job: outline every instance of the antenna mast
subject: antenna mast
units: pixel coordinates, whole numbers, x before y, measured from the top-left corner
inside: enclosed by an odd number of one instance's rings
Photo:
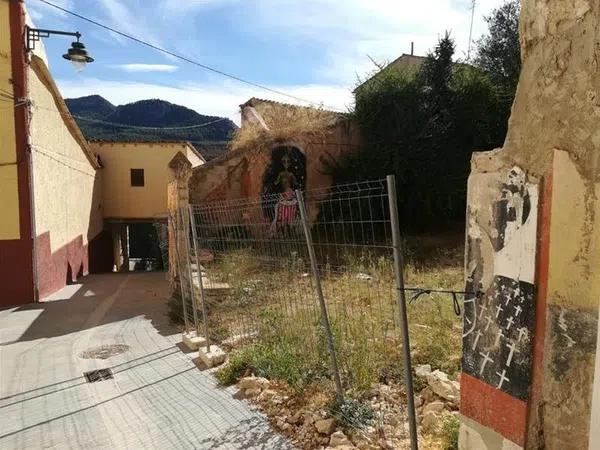
[[[470,57],[472,42],[472,34],[473,30],[474,18],[476,4],[476,0],[472,0],[472,3],[471,12],[472,10],[471,19],[468,47],[467,57],[467,61],[471,60],[470,59]]]

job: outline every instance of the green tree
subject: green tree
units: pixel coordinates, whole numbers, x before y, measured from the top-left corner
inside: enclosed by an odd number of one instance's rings
[[[476,44],[476,56],[474,61],[477,66],[489,73],[493,83],[503,89],[503,94],[512,100],[517,86],[521,68],[521,60],[518,25],[520,10],[520,0],[508,0],[505,4],[494,10],[489,16],[485,17],[488,27],[488,33],[480,38]]]
[[[395,173],[398,189],[400,219],[404,229],[415,232],[447,228],[449,224],[463,222],[465,217],[466,187],[471,155],[474,150],[487,150],[502,145],[506,130],[505,108],[501,105],[494,83],[484,70],[465,64],[453,62],[454,42],[447,32],[428,56],[419,72],[408,70],[384,70],[375,78],[355,91],[355,119],[360,127],[364,143],[359,151],[346,154],[343,158],[329,165],[335,182],[341,183],[380,178]]]
[[[446,116],[449,111],[451,103],[451,94],[450,85],[453,74],[453,57],[455,50],[455,44],[447,31],[442,39],[440,39],[433,52],[429,53],[420,71],[420,81],[422,85],[427,108],[432,117],[439,118],[436,116]]]

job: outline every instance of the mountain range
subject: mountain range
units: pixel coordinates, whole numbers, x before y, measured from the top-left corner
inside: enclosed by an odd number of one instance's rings
[[[99,94],[84,97],[65,99],[67,105],[87,140],[128,141],[157,141],[188,140],[209,160],[227,151],[227,143],[237,128],[236,124],[227,118],[203,115],[183,106],[157,99],[143,100],[123,105],[115,106]],[[175,127],[185,127],[204,124],[205,126],[181,129],[168,129]],[[154,127],[157,129],[138,128],[134,127]]]

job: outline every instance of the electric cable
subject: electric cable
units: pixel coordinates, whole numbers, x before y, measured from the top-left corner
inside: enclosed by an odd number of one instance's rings
[[[47,0],[39,0],[40,2],[64,12],[85,21],[143,45],[178,59],[197,66],[203,69],[234,80],[273,93],[305,103],[318,106],[319,108],[323,106],[322,104],[293,95],[280,90],[271,88],[263,85],[220,70],[199,62],[187,57],[158,46],[131,35],[69,10],[53,3]],[[341,112],[335,108],[326,108]]]

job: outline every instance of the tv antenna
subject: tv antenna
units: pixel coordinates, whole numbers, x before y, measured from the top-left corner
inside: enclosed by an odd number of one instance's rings
[[[472,0],[471,13],[471,19],[469,35],[468,49],[467,56],[467,61],[471,60],[470,59],[470,57],[472,42],[472,35],[474,22],[474,18],[476,5],[476,0]]]

